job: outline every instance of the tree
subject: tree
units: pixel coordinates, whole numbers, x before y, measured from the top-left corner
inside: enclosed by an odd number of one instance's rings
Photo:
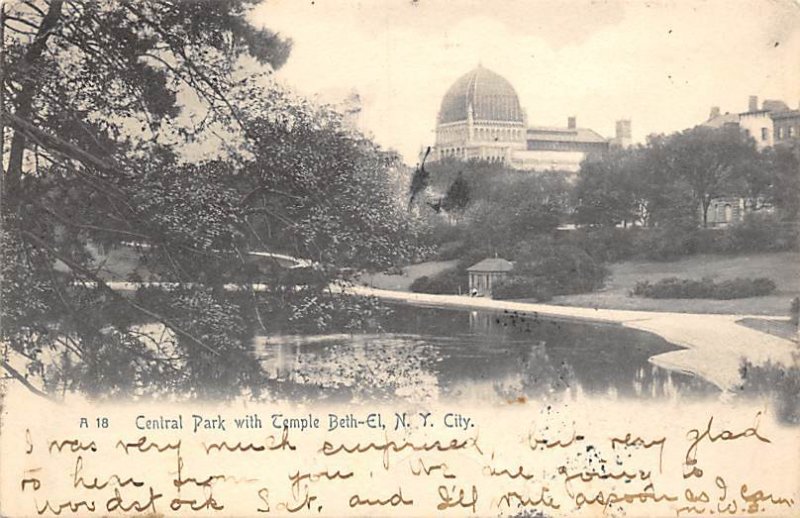
[[[122,117],[129,124],[139,122],[143,131],[157,134],[167,130],[167,121],[175,118],[179,110],[177,85],[184,84],[195,95],[203,99],[212,110],[222,107],[232,116],[225,94],[230,85],[229,77],[238,58],[247,54],[272,67],[281,66],[288,56],[290,43],[269,30],[252,28],[245,17],[254,0],[235,0],[227,2],[158,2],[142,3],[125,0],[116,3],[45,1],[26,0],[10,5],[6,18],[7,75],[4,86],[14,112],[10,120],[13,130],[5,178],[8,200],[12,204],[22,176],[24,153],[36,144],[37,136],[24,128],[25,122],[61,135],[72,134],[77,144],[96,155],[109,155],[108,144],[123,132]]]
[[[9,163],[3,174],[2,284],[3,340],[27,362],[28,373],[41,378],[47,390],[78,390],[99,395],[172,391],[182,395],[211,396],[259,392],[265,381],[250,344],[255,330],[271,331],[290,324],[292,312],[314,300],[342,307],[326,289],[345,266],[378,267],[413,252],[408,221],[390,197],[386,185],[387,154],[357,134],[344,130],[338,117],[268,84],[260,76],[242,72],[240,65],[252,57],[268,71],[283,64],[291,43],[269,30],[251,27],[245,18],[254,1],[69,2],[24,0],[8,8],[5,30],[6,66],[3,124],[10,127]],[[134,251],[134,264],[152,280],[174,282],[175,288],[140,288],[131,297],[113,289],[95,250],[110,252]],[[254,268],[247,253],[252,250],[283,251],[319,261],[300,288],[276,266]],[[228,144],[227,153],[206,161],[193,161],[185,151],[186,145],[209,138],[220,133]],[[267,280],[266,292],[254,292],[251,284]],[[167,330],[165,341],[152,331],[155,324]]]
[[[492,187],[481,193],[476,195],[465,213],[463,221],[473,249],[484,249],[489,253],[499,252],[508,255],[519,243],[533,240],[539,236],[553,233],[562,220],[568,195],[568,186],[562,175],[543,175],[518,174],[511,176],[504,176],[493,183]]]
[[[487,160],[471,159],[465,161],[456,157],[445,157],[426,166],[430,174],[430,186],[436,191],[445,192],[459,176],[463,176],[471,188],[473,194],[487,192],[492,186],[505,181],[507,176],[519,177],[521,173],[500,162],[491,162]]]
[[[692,129],[677,133],[667,138],[661,151],[662,163],[662,173],[670,176],[672,180],[684,180],[690,188],[694,205],[700,210],[703,226],[707,226],[708,210],[713,199],[722,196],[735,194],[733,177],[735,169],[742,164],[754,160],[755,149],[752,143],[736,128],[728,128],[716,129],[699,126]]]
[[[796,143],[784,145],[762,151],[762,167],[769,179],[763,190],[766,198],[775,205],[783,219],[796,222],[800,213],[800,144]]]
[[[450,186],[445,196],[442,201],[442,209],[451,213],[459,213],[464,211],[469,203],[470,199],[470,188],[462,173],[459,173],[457,177]]]
[[[644,181],[642,158],[643,149],[622,149],[610,151],[607,155],[583,161],[573,193],[577,223],[592,226],[615,226],[621,224],[625,225],[644,219],[643,208],[646,203],[646,187]]]

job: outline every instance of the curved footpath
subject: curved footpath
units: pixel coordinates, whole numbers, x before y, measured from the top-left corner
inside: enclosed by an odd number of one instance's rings
[[[361,295],[410,304],[496,311],[505,311],[539,315],[546,317],[616,324],[635,329],[651,332],[684,349],[656,355],[650,358],[651,362],[661,367],[695,374],[707,380],[725,391],[735,390],[742,382],[739,369],[743,358],[758,366],[768,361],[789,365],[794,361],[792,353],[799,349],[794,342],[739,325],[737,321],[751,315],[701,314],[601,309],[528,303],[453,295],[439,295],[386,290],[360,286],[350,286],[347,291]],[[778,319],[783,317],[767,317],[760,315],[751,318]]]

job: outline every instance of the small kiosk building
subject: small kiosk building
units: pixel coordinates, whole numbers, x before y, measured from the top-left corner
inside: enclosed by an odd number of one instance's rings
[[[509,272],[513,270],[513,263],[507,260],[500,258],[487,258],[475,264],[467,269],[469,277],[469,290],[471,295],[491,296],[493,287],[499,282],[507,277]]]

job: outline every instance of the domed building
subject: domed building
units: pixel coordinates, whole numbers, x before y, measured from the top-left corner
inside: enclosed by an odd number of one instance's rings
[[[456,157],[466,160],[475,158],[493,161],[511,162],[511,149],[525,149],[526,117],[513,86],[503,77],[485,68],[479,66],[461,77],[452,85],[443,98],[437,121],[436,142],[437,158]]]
[[[608,149],[609,141],[590,129],[577,128],[574,117],[570,117],[566,128],[546,127],[529,127],[526,112],[521,106],[516,91],[509,81],[498,74],[479,65],[479,66],[461,77],[448,89],[442,101],[437,120],[434,160],[452,157],[464,160],[479,159],[506,163],[515,168],[531,170],[552,170],[577,171],[583,158],[590,153],[605,153]]]

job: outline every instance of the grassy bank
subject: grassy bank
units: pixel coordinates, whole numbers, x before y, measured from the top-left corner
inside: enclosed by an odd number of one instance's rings
[[[604,308],[697,313],[714,313],[772,315],[783,315],[788,313],[791,299],[800,295],[800,254],[793,252],[774,253],[733,256],[723,255],[698,255],[671,262],[628,261],[610,265],[611,273],[605,287],[597,292],[557,297],[551,303],[565,305]],[[719,281],[737,278],[768,277],[776,283],[777,289],[773,294],[766,296],[727,300],[691,299],[647,299],[628,295],[638,281],[647,280],[653,282],[669,277],[700,279],[706,277]]]
[[[609,265],[611,272],[605,287],[596,292],[555,297],[550,303],[554,304],[595,308],[700,313],[768,315],[784,315],[788,312],[791,299],[800,295],[800,253],[792,252],[739,255],[698,255],[671,262],[643,261],[627,261]],[[769,277],[777,284],[777,291],[767,296],[728,300],[690,299],[647,299],[639,297],[630,297],[629,293],[638,281],[647,280],[654,282],[669,277],[676,277],[698,279],[708,277],[718,281],[737,278]],[[413,280],[424,275],[430,276],[455,266],[455,260],[422,263],[404,268],[402,275],[377,274],[362,277],[362,282],[375,288],[408,291]]]

